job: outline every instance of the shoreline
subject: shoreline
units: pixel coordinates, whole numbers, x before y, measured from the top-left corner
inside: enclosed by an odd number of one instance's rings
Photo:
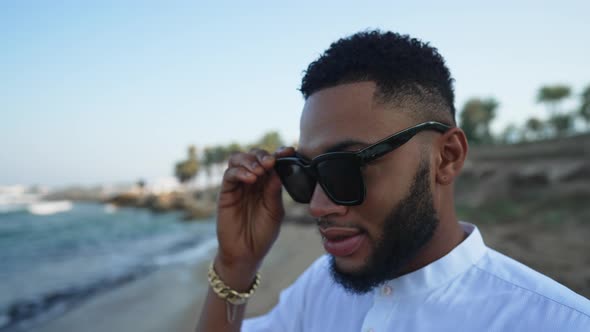
[[[162,331],[179,332],[194,331],[207,290],[206,273],[214,250],[201,263],[189,265],[170,265],[113,290],[92,298],[61,316],[33,329],[42,332],[85,331],[89,332],[126,331],[158,332]],[[587,259],[585,253],[590,246],[586,240],[590,232],[590,223],[569,223],[558,225],[551,225],[526,222],[518,222],[511,224],[477,224],[488,246],[510,256],[557,281],[585,297],[590,296],[590,270],[581,263]],[[316,227],[291,223],[285,223],[282,228],[278,239],[261,267],[262,281],[260,287],[249,303],[246,312],[246,318],[266,313],[276,304],[280,291],[288,286],[316,259],[325,253]],[[570,261],[564,261],[563,257],[571,257]]]
[[[70,212],[45,216],[37,216],[25,211],[2,218],[3,230],[12,229],[16,236],[11,239],[5,236],[1,245],[5,270],[0,277],[2,281],[1,294],[0,331],[27,331],[46,324],[74,310],[102,294],[115,292],[169,266],[202,260],[201,255],[217,247],[214,220],[190,224],[179,222],[175,213],[157,215],[134,209],[122,209],[118,211],[106,211],[102,204],[77,204]]]
[[[213,249],[200,263],[186,265],[181,264],[166,266],[128,283],[96,295],[84,301],[75,307],[49,321],[31,327],[30,330],[45,332],[83,331],[87,332],[126,331],[158,332],[163,331],[179,332],[194,331],[208,287],[206,277],[210,260],[214,254]],[[261,267],[262,281],[259,289],[248,305],[246,315],[250,317],[265,313],[276,303],[280,290],[286,287],[318,257],[323,253],[320,237],[314,227],[286,223],[282,228],[276,243]],[[288,259],[289,264],[284,263]]]

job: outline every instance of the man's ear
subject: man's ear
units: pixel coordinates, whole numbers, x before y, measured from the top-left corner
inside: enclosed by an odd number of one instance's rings
[[[459,174],[462,168],[468,152],[468,143],[464,132],[459,128],[455,127],[446,132],[438,139],[439,145],[439,149],[438,162],[436,170],[436,182],[442,185],[450,185]]]

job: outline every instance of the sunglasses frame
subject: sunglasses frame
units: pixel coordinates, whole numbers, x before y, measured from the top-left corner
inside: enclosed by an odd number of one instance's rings
[[[438,122],[430,121],[421,123],[409,128],[400,131],[377,142],[357,151],[348,151],[330,152],[319,155],[311,160],[308,160],[300,156],[277,158],[275,168],[282,163],[295,164],[303,168],[303,171],[314,179],[317,185],[319,183],[321,187],[329,198],[336,204],[348,206],[360,205],[364,201],[366,194],[366,186],[360,168],[370,162],[375,160],[396,149],[406,143],[418,133],[425,130],[433,130],[444,133],[454,127]],[[348,201],[339,200],[327,189],[327,185],[321,181],[317,169],[317,165],[321,162],[333,159],[350,159],[358,165],[362,191],[359,199]],[[310,203],[296,200],[287,186],[283,186],[295,201],[305,204]],[[283,182],[279,172],[277,171],[282,182]]]

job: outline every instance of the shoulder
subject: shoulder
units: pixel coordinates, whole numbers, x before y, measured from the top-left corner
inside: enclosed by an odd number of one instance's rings
[[[474,266],[477,270],[482,282],[486,284],[486,288],[496,293],[492,296],[499,296],[511,301],[511,305],[520,305],[522,309],[538,315],[549,314],[553,318],[560,317],[564,319],[585,321],[590,324],[590,301],[554,280],[513,259],[506,256],[492,249],[488,249],[486,254]]]

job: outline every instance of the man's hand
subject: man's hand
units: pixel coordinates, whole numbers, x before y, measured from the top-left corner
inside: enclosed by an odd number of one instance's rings
[[[231,156],[228,163],[228,168],[224,175],[218,200],[217,223],[217,233],[219,245],[217,256],[215,262],[215,269],[227,285],[239,291],[244,291],[249,288],[260,265],[278,236],[281,222],[284,216],[284,209],[281,196],[281,182],[274,170],[275,158],[293,155],[294,148],[284,148],[272,155],[263,150],[254,149],[247,153],[237,153]]]
[[[226,285],[239,292],[245,292],[251,287],[258,269],[277,237],[284,214],[281,193],[281,182],[274,170],[276,158],[295,154],[292,147],[278,150],[273,156],[263,150],[253,150],[248,153],[237,153],[230,157],[227,170],[224,175],[218,200],[217,231],[219,245],[214,267],[217,273]],[[234,308],[234,313],[230,315],[227,303],[209,289],[196,331],[239,331],[245,313],[245,304]],[[228,315],[235,316],[233,320],[227,320]]]

